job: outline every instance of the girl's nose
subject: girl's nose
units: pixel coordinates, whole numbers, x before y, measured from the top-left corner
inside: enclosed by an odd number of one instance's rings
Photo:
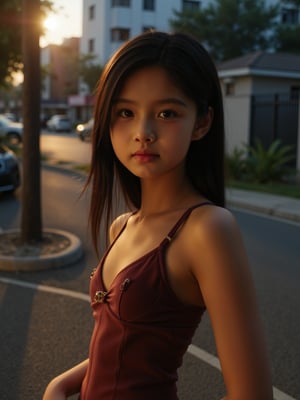
[[[150,143],[154,142],[156,138],[156,136],[153,125],[148,121],[144,121],[146,122],[141,123],[137,130],[135,134],[134,140],[139,142],[143,142]]]

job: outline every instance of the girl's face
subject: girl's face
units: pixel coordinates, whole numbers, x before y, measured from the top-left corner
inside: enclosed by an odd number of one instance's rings
[[[112,145],[115,153],[120,162],[131,172],[142,179],[157,178],[162,175],[173,172],[182,174],[184,170],[185,160],[191,141],[200,139],[208,131],[210,124],[209,117],[198,118],[196,108],[196,104],[183,93],[170,79],[166,70],[157,66],[141,68],[128,77],[113,105],[110,130]]]

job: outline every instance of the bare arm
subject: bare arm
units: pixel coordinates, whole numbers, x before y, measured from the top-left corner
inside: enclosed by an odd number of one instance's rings
[[[69,370],[56,377],[49,383],[43,396],[43,400],[65,400],[72,395],[80,392],[81,385],[87,370],[88,364],[88,358],[86,360],[75,366]]]
[[[273,399],[269,364],[259,315],[255,297],[254,287],[240,233],[235,221],[230,213],[222,209],[217,209],[205,218],[204,226],[198,234],[201,242],[201,262],[194,249],[193,272],[200,286],[211,320],[225,384],[227,389],[227,395],[223,400],[269,400]]]

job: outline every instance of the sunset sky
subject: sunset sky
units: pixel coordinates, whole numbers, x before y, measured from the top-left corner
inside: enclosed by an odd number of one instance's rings
[[[52,0],[54,7],[57,11],[56,13],[52,13],[48,16],[46,25],[47,27],[45,36],[41,38],[41,46],[43,47],[49,44],[61,44],[64,38],[75,37],[81,36],[82,32],[82,0]]]

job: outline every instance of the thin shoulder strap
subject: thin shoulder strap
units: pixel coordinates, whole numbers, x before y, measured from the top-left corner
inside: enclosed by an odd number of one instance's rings
[[[132,215],[133,215],[137,212],[135,211],[133,212],[127,214],[129,214],[128,216],[121,227],[121,228],[113,240],[109,247],[109,249],[111,248],[116,241],[120,236],[125,229],[127,225],[128,221]]]
[[[198,208],[205,205],[212,205],[213,203],[212,203],[208,201],[198,204],[195,205],[187,209],[175,224],[166,237],[166,239],[170,242],[175,235],[179,229],[184,223],[187,219],[192,211],[196,208]]]

